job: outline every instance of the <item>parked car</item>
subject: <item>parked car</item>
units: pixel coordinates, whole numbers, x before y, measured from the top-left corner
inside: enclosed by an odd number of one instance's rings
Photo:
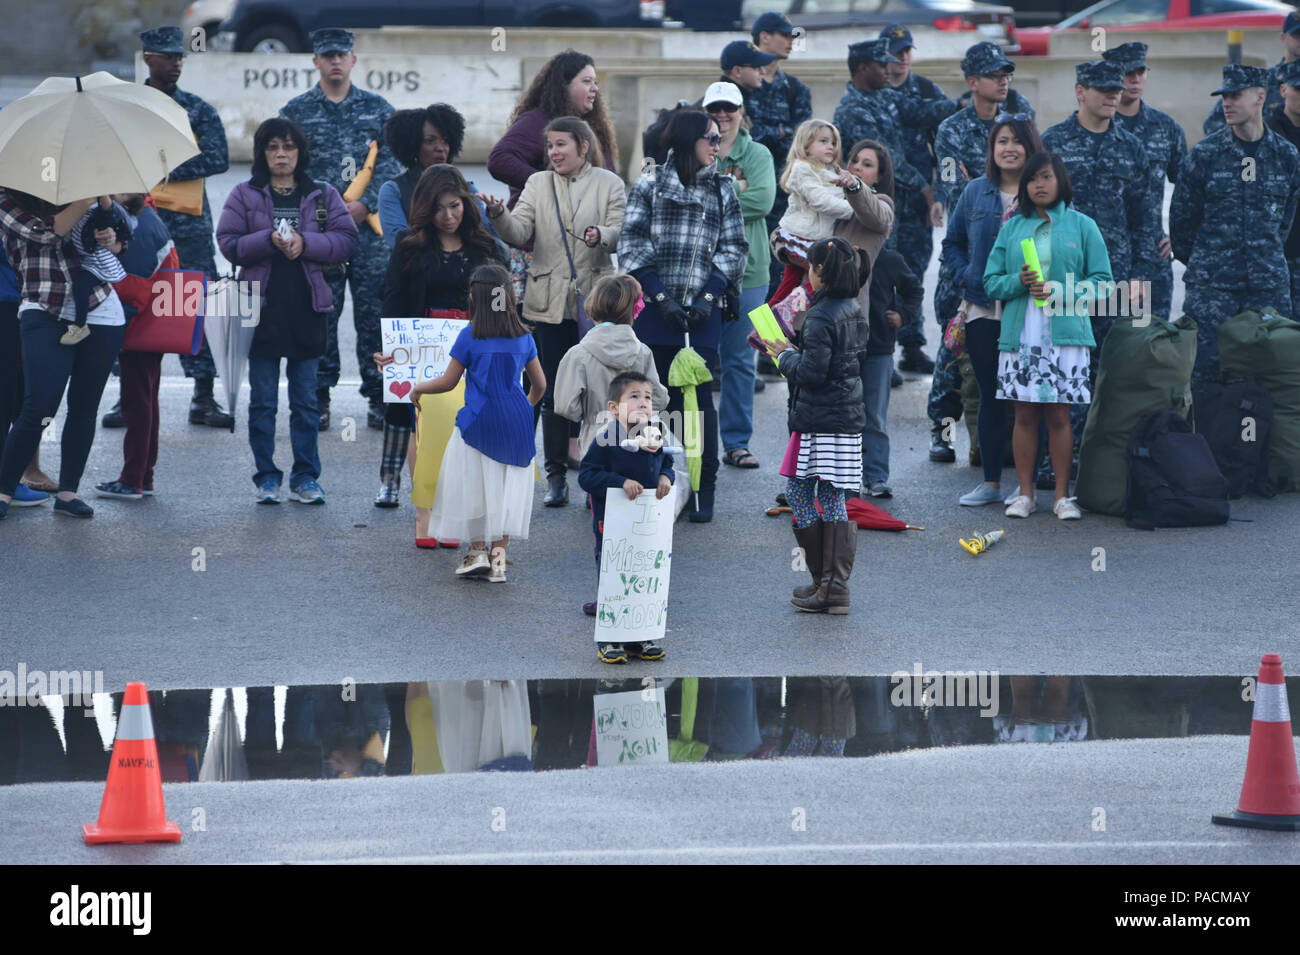
[[[241,52],[309,52],[308,35],[323,26],[359,29],[400,26],[603,27],[661,27],[664,17],[664,0],[514,0],[508,4],[499,0],[390,0],[342,5],[333,0],[236,0],[210,49],[231,49]]]
[[[1160,31],[1187,28],[1211,29],[1236,27],[1280,30],[1286,15],[1294,10],[1291,5],[1273,0],[1102,0],[1053,26],[1044,28],[1017,28],[1016,33],[1021,55],[1048,55],[1051,35],[1062,30],[1086,30],[1101,26],[1111,30],[1140,32],[1142,40],[1149,42],[1157,38]]]
[[[183,13],[179,24],[187,43],[194,34],[194,29],[201,29],[205,36],[205,46],[213,41],[219,32],[220,24],[228,17],[235,0],[196,0]]]
[[[784,13],[799,27],[812,30],[860,27],[871,36],[890,23],[899,22],[912,28],[925,27],[948,31],[968,31],[976,35],[970,41],[989,39],[1014,53],[1015,12],[1012,7],[973,0],[744,0],[741,15],[744,30],[748,28],[760,14],[771,11]],[[690,0],[668,0],[668,17],[692,24],[691,17],[701,15],[690,11],[706,5]],[[726,27],[711,26],[707,29],[722,29]]]

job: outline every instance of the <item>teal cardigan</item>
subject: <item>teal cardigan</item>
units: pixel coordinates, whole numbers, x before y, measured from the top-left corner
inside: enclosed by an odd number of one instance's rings
[[[1060,283],[1059,297],[1065,297],[1067,275],[1073,275],[1073,299],[1061,301],[1061,307],[1051,313],[1051,336],[1053,345],[1084,345],[1095,348],[1089,313],[1075,315],[1075,300],[1087,287],[1093,296],[1106,294],[1113,281],[1108,254],[1099,229],[1093,219],[1059,202],[1047,211],[1051,221],[1051,262],[1046,280]],[[1020,269],[1025,263],[1020,243],[1048,225],[1048,221],[1037,216],[1027,217],[1015,212],[1002,227],[987,261],[983,279],[985,289],[992,298],[1003,302],[999,351],[1018,351],[1027,303],[1029,290],[1020,282]]]

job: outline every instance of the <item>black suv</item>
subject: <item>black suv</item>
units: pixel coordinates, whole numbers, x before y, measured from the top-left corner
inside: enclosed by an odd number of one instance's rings
[[[333,0],[237,0],[228,17],[220,26],[220,38],[213,47],[245,52],[311,52],[307,37],[313,31],[322,27],[375,28],[386,26],[585,27],[660,27],[664,18],[664,0],[516,0],[507,4],[498,0],[378,0],[363,4],[341,4]]]

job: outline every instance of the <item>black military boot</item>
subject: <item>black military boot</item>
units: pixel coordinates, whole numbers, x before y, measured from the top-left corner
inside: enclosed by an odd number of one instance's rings
[[[109,429],[117,429],[125,427],[125,423],[121,410],[121,404],[120,400],[103,416],[101,423],[102,427]]]
[[[330,392],[328,388],[322,388],[317,390],[317,402],[319,418],[319,431],[325,431],[329,430],[330,424]]]
[[[944,429],[942,425],[931,429],[932,442],[929,452],[929,459],[936,463],[951,463],[956,461],[955,450],[951,442],[944,437]]]
[[[903,356],[898,365],[899,370],[924,374],[932,374],[935,367],[934,362],[924,354],[919,345],[912,345],[903,347]]]
[[[189,423],[205,425],[209,427],[233,430],[234,424],[234,417],[226,413],[217,402],[213,393],[214,379],[196,379],[189,414]]]
[[[567,481],[566,472],[560,471],[547,474],[548,490],[543,502],[545,507],[556,507],[567,506],[569,499],[569,492]]]

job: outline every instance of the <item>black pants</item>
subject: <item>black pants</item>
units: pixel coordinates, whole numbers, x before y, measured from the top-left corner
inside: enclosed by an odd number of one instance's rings
[[[718,415],[713,403],[713,394],[710,384],[706,383],[695,388],[702,417],[702,442],[703,448],[700,491],[713,491],[716,487],[716,479],[719,467],[719,442]],[[670,423],[678,440],[685,441],[685,435],[680,432],[684,408],[684,396],[681,388],[666,386],[669,394],[667,410]],[[681,349],[676,346],[650,345],[659,380],[666,384],[669,379],[669,370],[674,357]],[[698,350],[709,364],[717,361],[717,353],[707,349]]]
[[[19,317],[25,385],[22,410],[9,433],[0,460],[0,493],[11,494],[37,449],[45,426],[56,416],[66,386],[68,403],[67,419],[62,436],[59,491],[77,491],[95,434],[99,401],[125,332],[125,326],[91,325],[91,334],[73,347],[58,343],[66,326],[45,311],[27,310]]]
[[[570,435],[577,436],[576,425],[554,412],[554,399],[555,379],[560,362],[569,349],[578,344],[579,338],[577,322],[567,320],[556,324],[536,323],[533,333],[538,352],[538,356],[547,384],[545,393],[535,410],[535,423],[540,416],[542,427],[544,466],[548,476],[566,474],[569,442]]]
[[[999,482],[1003,465],[1006,436],[1006,413],[1005,402],[996,400],[998,356],[998,340],[1001,330],[1001,322],[990,319],[977,319],[966,324],[966,343],[979,392],[978,437],[985,482]]]
[[[17,418],[21,409],[24,390],[24,383],[21,358],[21,342],[17,317],[18,302],[0,302],[0,444],[8,433],[10,427]]]

